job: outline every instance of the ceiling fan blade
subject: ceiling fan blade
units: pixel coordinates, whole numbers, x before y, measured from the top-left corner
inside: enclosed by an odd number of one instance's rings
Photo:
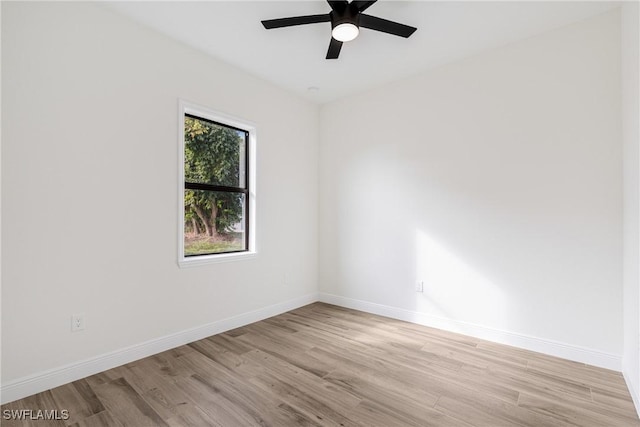
[[[374,4],[378,0],[366,1],[358,1],[355,0],[350,3],[355,6],[359,12],[363,12],[368,8]]]
[[[264,27],[268,29],[287,27],[301,25],[325,22],[330,22],[331,18],[329,14],[323,14],[321,15],[310,15],[276,19],[266,20],[261,21]]]
[[[337,59],[340,53],[341,48],[343,44],[344,43],[337,40],[332,37],[330,43],[329,47],[327,52],[326,59]]]
[[[359,22],[360,26],[366,28],[403,37],[407,38],[413,34],[417,29],[417,28],[395,22],[372,16],[364,14],[360,14],[360,18]]]
[[[343,12],[348,7],[349,3],[347,0],[327,0],[327,2],[330,6],[332,10],[334,10],[338,12]]]

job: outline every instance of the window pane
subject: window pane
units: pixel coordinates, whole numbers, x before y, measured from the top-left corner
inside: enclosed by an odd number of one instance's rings
[[[188,182],[237,187],[245,187],[245,167],[246,133],[242,131],[202,119],[195,118],[190,116],[185,116],[185,181]]]
[[[184,206],[185,212],[184,235],[185,256],[212,254],[241,251],[247,250],[246,243],[246,231],[245,227],[246,221],[245,194],[241,193],[221,192],[198,190],[185,190],[185,199]]]

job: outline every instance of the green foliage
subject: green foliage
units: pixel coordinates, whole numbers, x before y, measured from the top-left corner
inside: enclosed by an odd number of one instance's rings
[[[240,162],[243,154],[244,140],[244,134],[229,128],[189,117],[185,117],[185,178],[187,182],[203,183],[236,187],[240,186]],[[193,232],[209,230],[209,235],[228,232],[242,217],[242,208],[243,194],[197,190],[186,190],[185,195],[185,226]],[[199,230],[193,230],[194,220]]]
[[[185,256],[217,253],[235,251],[243,250],[242,242],[237,240],[231,241],[210,242],[205,240],[191,242],[185,245]]]
[[[192,118],[186,116],[185,121],[185,179],[190,182],[206,183],[229,186],[239,186],[239,173],[240,149],[244,142],[240,133],[232,129]]]

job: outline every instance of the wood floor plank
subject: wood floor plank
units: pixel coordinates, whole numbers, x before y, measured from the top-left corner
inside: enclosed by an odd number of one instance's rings
[[[201,353],[195,353],[187,357],[183,361],[190,363],[195,374],[189,379],[191,385],[201,389],[208,386],[209,394],[215,394],[221,404],[217,410],[222,412],[227,417],[235,417],[238,422],[248,423],[252,425],[288,425],[292,422],[292,418],[298,419],[300,416],[284,406],[282,400],[272,393],[265,394],[247,380],[261,371],[260,367],[253,366],[249,369],[230,369]],[[209,414],[211,404],[209,400],[204,406],[197,394],[190,394],[191,399],[196,395],[195,402]],[[241,364],[247,368],[252,364],[248,361]],[[194,385],[193,380],[198,382]]]
[[[305,356],[308,349],[313,347],[307,344],[301,345],[299,343],[304,341],[297,335],[295,336],[296,346],[281,346],[278,341],[272,340],[264,336],[249,333],[237,338],[246,343],[252,343],[253,346],[268,354],[274,355],[299,368],[307,371],[319,377],[323,377],[333,366],[325,366],[316,360],[312,360]]]
[[[110,414],[110,412],[106,410],[90,416],[70,425],[70,427],[123,427],[122,423],[121,423],[115,418]]]
[[[207,415],[206,413],[197,406],[190,406],[188,409],[175,416],[171,417],[166,420],[167,424],[171,427],[225,427],[216,420]]]
[[[325,425],[331,425],[347,427],[357,426],[358,424],[351,420],[348,416],[352,409],[344,410],[330,406],[317,397],[305,392],[303,387],[297,387],[297,384],[293,384],[280,380],[275,376],[268,373],[264,373],[252,378],[251,382],[266,392],[275,394],[284,402],[285,410],[290,411],[295,410],[295,413],[306,419],[305,423]]]
[[[342,409],[347,411],[357,405],[361,399],[353,394],[347,393],[339,387],[328,381],[274,356],[259,350],[255,350],[242,356],[261,366],[268,372],[292,384],[296,384],[296,388],[304,391],[305,393],[316,396],[321,401],[329,406]]]
[[[301,412],[296,408],[291,406],[286,403],[282,403],[278,408],[282,411],[286,413],[291,417],[292,421],[292,425],[308,427],[308,426],[317,427],[322,427],[325,423],[321,424],[308,417],[307,415]]]
[[[395,405],[391,402],[386,403],[374,402],[364,399],[355,409],[355,414],[364,421],[364,425],[379,426],[418,426],[422,427],[435,426],[461,426],[463,424],[452,419],[445,414],[427,407],[423,407],[419,409],[415,406],[413,411],[408,411],[404,408]]]
[[[181,379],[175,385],[198,402],[198,407],[205,413],[207,418],[211,418],[216,422],[223,426],[257,426],[262,425],[259,420],[255,420],[240,407],[233,402],[229,401],[226,397],[221,395],[215,387],[213,387],[205,381],[202,381],[195,373],[193,377]]]
[[[109,411],[111,415],[115,418],[125,427],[144,427],[148,426],[163,427],[167,426],[164,421],[133,388],[124,378],[119,378],[94,387],[92,387],[98,397]]]
[[[561,379],[549,378],[545,376],[540,376],[523,369],[489,367],[485,368],[480,368],[470,365],[466,365],[461,368],[459,374],[473,382],[497,382],[509,388],[518,392],[526,392],[530,394],[554,395],[561,396],[566,395],[590,401],[592,401],[592,393],[590,388]]]
[[[2,421],[0,422],[3,427],[38,427],[44,425],[55,427],[63,427],[67,425],[66,421],[56,418],[62,418],[62,411],[67,408],[58,406],[54,399],[50,390],[48,390],[2,406]],[[51,412],[56,411],[54,419],[45,420],[46,414]],[[5,419],[5,411],[15,415],[9,419]]]
[[[105,410],[104,406],[98,398],[93,390],[84,378],[71,383],[75,389],[82,398],[87,405],[91,413],[96,414],[101,412]]]
[[[364,375],[368,373],[385,377],[387,373],[394,372],[394,377],[386,377],[390,384],[396,381],[403,385],[412,386],[420,388],[428,384],[429,391],[438,395],[455,387],[468,389],[476,392],[487,393],[511,403],[516,403],[518,396],[518,392],[499,383],[463,376],[456,372],[444,371],[434,366],[423,365],[418,368],[405,363],[399,363],[392,358],[379,356],[372,360],[368,359],[365,353],[359,353],[352,350],[345,357],[338,347],[329,348],[325,346],[323,349],[315,348],[309,352],[313,354],[320,354],[338,360],[342,366],[359,375]]]
[[[172,384],[179,377],[185,377],[193,373],[182,368],[177,354],[172,352],[165,352],[120,367],[118,373],[141,395],[148,393],[152,390],[166,388],[166,386]]]
[[[594,402],[597,402],[613,408],[617,408],[622,411],[631,414],[635,413],[635,408],[633,401],[627,393],[609,390],[593,387],[591,390],[592,397]]]
[[[474,425],[485,426],[516,426],[539,427],[563,427],[569,425],[561,420],[544,414],[539,414],[524,408],[482,395],[469,396],[457,393],[453,395],[445,395],[441,396],[435,407],[454,418]]]
[[[231,371],[243,364],[243,359],[236,353],[220,347],[214,342],[210,340],[202,340],[189,344],[189,346],[204,356]],[[189,360],[192,358],[188,358],[184,360]]]
[[[602,388],[626,392],[627,389],[621,374],[612,372],[608,375],[592,370],[585,369],[585,367],[564,367],[553,364],[547,362],[543,363],[532,361],[528,363],[528,371],[540,375],[545,375],[549,377],[559,378],[587,387],[596,386]]]
[[[601,426],[618,427],[638,425],[638,419],[631,419],[609,411],[603,412],[581,404],[576,405],[572,402],[566,400],[550,399],[538,396],[534,396],[523,393],[519,402],[519,406],[541,414],[547,415],[565,423],[578,426]]]
[[[363,406],[375,405],[388,414],[395,414],[397,418],[409,420],[408,422],[426,425],[432,420],[442,415],[431,409],[437,401],[438,397],[430,393],[427,384],[423,388],[407,385],[403,387],[388,387],[390,376],[382,377],[374,375],[365,376],[361,373],[353,374],[337,371],[327,375],[325,379],[339,386],[347,389],[357,395],[362,396],[362,400],[367,402]]]
[[[2,420],[2,427],[51,426],[95,427],[196,426],[230,427],[241,426],[281,426],[402,427],[409,426],[470,427],[536,426],[640,427],[640,421],[621,373],[457,334],[322,303],[315,303],[265,320],[210,337],[79,380],[2,406],[3,411],[69,410],[69,420]]]
[[[200,341],[205,341],[210,342],[218,347],[222,350],[226,350],[232,353],[239,355],[247,352],[253,349],[254,347],[250,345],[246,345],[235,337],[226,333],[223,333],[218,335],[213,336]]]
[[[85,380],[80,380],[50,390],[55,403],[55,408],[63,408],[69,411],[69,419],[65,421],[69,425],[104,411],[104,407]]]

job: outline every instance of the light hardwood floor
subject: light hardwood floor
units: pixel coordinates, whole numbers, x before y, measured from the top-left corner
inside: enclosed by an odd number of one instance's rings
[[[639,421],[624,381],[620,373],[408,323],[320,303],[316,303],[287,313],[122,366],[3,406],[2,410],[69,410],[70,419],[57,422],[33,421],[25,423],[3,421],[2,426],[197,426],[492,426],[640,426]]]

